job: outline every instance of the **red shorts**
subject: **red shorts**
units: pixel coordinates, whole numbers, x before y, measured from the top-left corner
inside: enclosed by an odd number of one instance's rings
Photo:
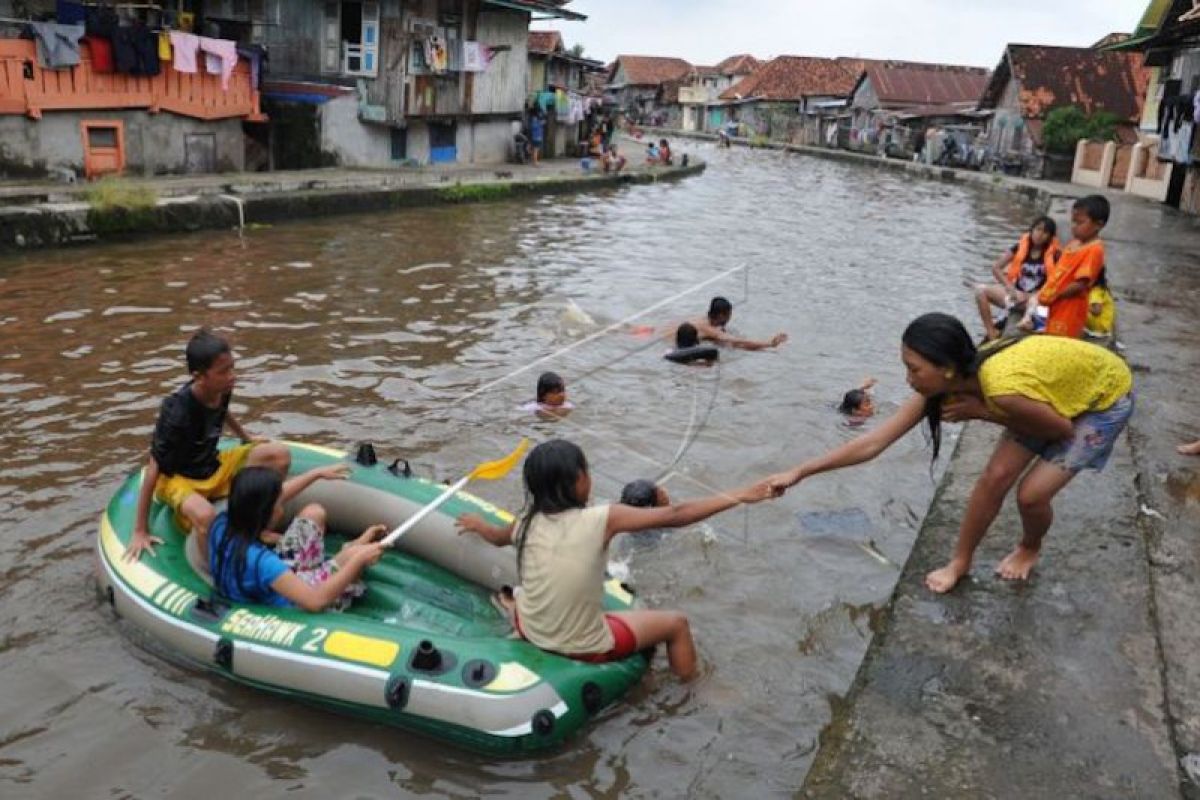
[[[590,663],[604,663],[622,660],[630,656],[637,651],[636,635],[630,626],[619,616],[612,614],[604,614],[605,620],[614,639],[614,645],[611,650],[604,653],[560,654],[570,659]],[[522,638],[526,638],[521,626],[518,614],[513,608],[515,628]]]

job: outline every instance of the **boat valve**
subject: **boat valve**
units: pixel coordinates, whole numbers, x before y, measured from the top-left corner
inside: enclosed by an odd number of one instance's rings
[[[414,655],[412,661],[412,668],[416,670],[430,672],[437,671],[442,666],[442,657],[441,653],[430,640],[423,640],[419,643],[417,651]]]

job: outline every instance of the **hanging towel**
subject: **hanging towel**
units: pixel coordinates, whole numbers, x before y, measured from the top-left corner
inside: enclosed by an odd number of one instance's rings
[[[238,58],[236,41],[203,37],[199,37],[200,50],[206,54],[206,70],[211,74],[220,74],[222,89],[228,90],[230,77],[236,66]]]
[[[110,40],[102,37],[90,36],[85,36],[83,40],[89,50],[92,71],[97,74],[110,74],[114,72],[114,61],[112,44]]]
[[[173,54],[174,69],[179,72],[186,73],[197,73],[197,54],[199,46],[199,37],[192,34],[173,30],[169,35]]]
[[[33,32],[36,45],[36,51],[39,64],[42,68],[61,69],[79,65],[81,59],[79,42],[85,32],[84,24],[64,25],[47,22],[32,22],[28,24]]]
[[[171,44],[170,33],[166,31],[163,31],[158,34],[158,56],[160,61],[172,61],[172,48]]]
[[[237,54],[248,61],[250,66],[252,87],[256,90],[261,89],[261,81],[263,69],[263,64],[268,58],[267,49],[262,45],[253,44],[237,46]]]
[[[481,72],[486,71],[488,59],[487,48],[479,42],[473,41],[467,41],[463,43],[463,71],[468,72]]]

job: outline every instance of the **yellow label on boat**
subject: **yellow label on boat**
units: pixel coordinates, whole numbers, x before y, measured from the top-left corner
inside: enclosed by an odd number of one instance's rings
[[[632,604],[633,600],[633,596],[623,587],[620,581],[614,578],[609,580],[605,584],[605,588],[608,593],[624,603],[628,604]]]
[[[256,641],[283,646],[292,646],[300,633],[306,629],[306,625],[285,620],[273,614],[260,615],[239,607],[231,613],[221,623],[220,631]]]
[[[497,675],[490,683],[483,687],[485,691],[496,692],[515,692],[520,691],[536,684],[541,680],[539,676],[519,662],[503,662]]]
[[[386,668],[392,665],[400,651],[400,646],[396,642],[364,636],[343,631],[333,631],[324,641],[323,648],[325,653],[345,659]]]

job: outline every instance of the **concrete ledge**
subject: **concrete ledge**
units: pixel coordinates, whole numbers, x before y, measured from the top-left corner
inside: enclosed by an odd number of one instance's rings
[[[588,174],[529,177],[527,169],[516,179],[470,176],[452,182],[453,174],[439,180],[408,185],[392,183],[390,175],[331,173],[329,180],[314,179],[311,172],[295,180],[282,173],[276,182],[251,181],[227,186],[228,193],[193,194],[161,198],[150,208],[97,210],[78,198],[56,202],[0,206],[0,250],[22,250],[152,234],[235,228],[240,224],[269,223],[319,216],[500,200],[532,196],[603,190],[621,186],[676,180],[701,174],[707,165],[697,160],[688,166],[633,170],[618,175]]]

